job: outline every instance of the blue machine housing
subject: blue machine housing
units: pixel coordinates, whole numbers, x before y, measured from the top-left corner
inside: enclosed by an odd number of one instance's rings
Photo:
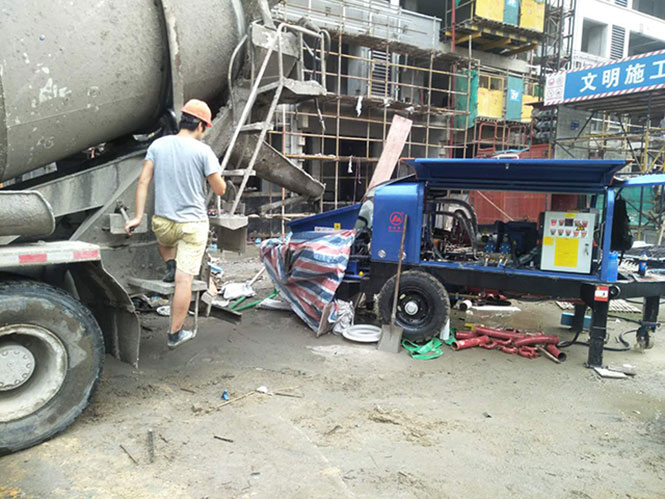
[[[338,291],[337,296],[348,300],[362,292],[370,302],[376,297],[384,321],[390,319],[385,297],[392,295],[402,232],[407,217],[403,279],[408,274],[412,282],[403,293],[412,310],[442,310],[441,297],[448,298],[444,290],[484,289],[562,299],[576,300],[573,328],[582,329],[586,307],[593,309],[587,366],[601,366],[609,302],[616,298],[644,297],[643,321],[636,337],[646,345],[657,325],[660,297],[665,295],[665,276],[655,274],[646,277],[617,275],[617,260],[611,252],[615,200],[623,188],[665,185],[665,175],[649,175],[627,180],[615,179],[615,174],[627,164],[620,160],[436,159],[410,159],[404,161],[415,170],[415,176],[404,178],[378,188],[375,193],[371,240],[362,241],[370,235],[366,231],[355,241],[365,245],[351,257],[345,281]],[[599,210],[598,230],[602,231],[598,240],[600,264],[589,274],[548,271],[512,264],[486,265],[482,259],[473,257],[465,260],[434,258],[426,245],[431,238],[432,206],[450,191],[500,191],[579,194],[590,196],[591,206]],[[319,228],[353,228],[361,204],[291,223],[294,232]],[[435,313],[422,315],[423,325],[416,327],[399,305],[396,320],[404,328],[409,326],[414,337],[426,338],[417,331],[427,331],[428,337],[438,333],[444,324],[428,322],[431,317],[443,318]],[[440,282],[439,291],[433,291],[431,276]],[[419,279],[420,287],[413,284]]]
[[[322,213],[297,220],[287,223],[292,232],[296,233],[321,230],[321,229],[348,230],[353,229],[362,205],[359,203],[353,205]]]
[[[627,164],[622,160],[534,160],[512,159],[472,159],[468,160],[423,158],[404,161],[415,169],[417,180],[429,188],[460,190],[511,191],[582,194],[604,196],[603,216],[601,222],[604,226],[601,248],[603,255],[609,255],[611,243],[613,214],[616,191],[613,185],[614,175]],[[580,281],[615,282],[609,258],[603,258],[599,271],[595,274],[585,275],[548,271],[502,267],[487,267],[477,263],[423,261],[420,265],[443,268],[460,269],[498,274],[506,274],[553,278]],[[418,209],[422,212],[425,206],[421,203]]]
[[[374,209],[371,252],[371,257],[373,261],[397,263],[403,228],[406,219],[406,235],[404,245],[404,263],[417,264],[420,260],[421,240],[423,221],[423,209],[425,184],[421,182],[412,182],[408,182],[385,185],[377,189],[374,199]]]

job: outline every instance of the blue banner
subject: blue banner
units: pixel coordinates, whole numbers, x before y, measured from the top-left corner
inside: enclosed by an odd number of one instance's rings
[[[601,98],[630,93],[642,92],[665,87],[665,50],[642,54],[606,64],[579,69],[574,71],[555,73],[547,77],[545,92],[545,105],[552,105],[570,102]]]

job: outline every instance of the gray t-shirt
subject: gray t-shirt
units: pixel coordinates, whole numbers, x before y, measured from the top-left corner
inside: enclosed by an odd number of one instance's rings
[[[154,141],[149,148],[145,160],[151,160],[154,164],[155,198],[155,214],[176,222],[191,222],[204,221],[208,219],[205,201],[205,192],[204,187],[207,176],[220,171],[219,161],[209,146],[193,138],[172,135],[160,138]]]

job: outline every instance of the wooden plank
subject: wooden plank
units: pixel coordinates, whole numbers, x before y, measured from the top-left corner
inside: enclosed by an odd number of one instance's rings
[[[391,126],[380,157],[367,190],[368,192],[374,187],[390,179],[400,158],[405,145],[413,123],[413,121],[398,115],[394,115]]]

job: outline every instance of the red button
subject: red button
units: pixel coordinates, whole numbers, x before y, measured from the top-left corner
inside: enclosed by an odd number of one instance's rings
[[[582,232],[582,237],[585,238],[586,238],[587,234],[587,232],[585,231]]]
[[[584,227],[586,228],[588,225],[588,221],[582,221],[583,228]]]
[[[554,226],[556,225],[556,220],[551,220],[551,225]]]
[[[578,237],[579,236],[579,232],[577,231],[575,231],[574,234],[575,237]]]

